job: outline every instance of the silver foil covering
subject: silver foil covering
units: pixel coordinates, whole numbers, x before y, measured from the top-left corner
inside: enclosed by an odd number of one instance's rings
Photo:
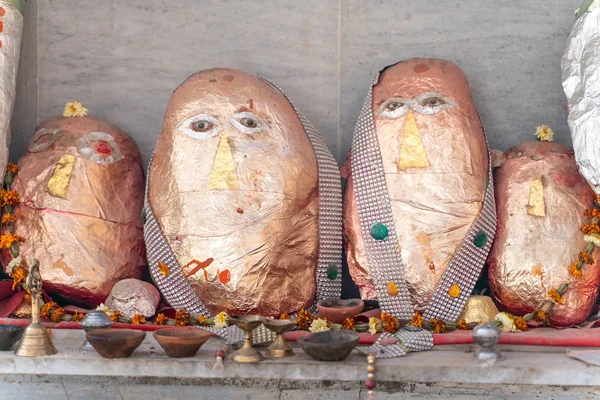
[[[600,1],[596,0],[592,2],[587,1],[577,14],[581,14],[574,24],[568,38],[562,60],[562,83],[568,101],[569,109],[568,121],[572,137],[576,160],[581,173],[593,188],[596,193],[600,194],[600,54]]]

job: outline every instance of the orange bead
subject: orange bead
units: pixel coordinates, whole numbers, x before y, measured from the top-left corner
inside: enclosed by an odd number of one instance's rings
[[[394,296],[398,295],[399,291],[397,286],[392,282],[388,282],[387,285],[387,291],[390,296]]]
[[[450,288],[448,292],[450,297],[455,298],[459,297],[461,292],[459,285],[456,283],[455,282]]]

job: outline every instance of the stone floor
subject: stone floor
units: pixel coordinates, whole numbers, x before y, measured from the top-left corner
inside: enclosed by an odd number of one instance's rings
[[[246,399],[366,399],[367,395],[362,383],[366,376],[366,359],[357,352],[341,363],[325,363],[312,360],[297,348],[295,356],[281,360],[268,360],[255,364],[236,364],[226,359],[223,373],[213,372],[214,352],[222,343],[217,339],[211,339],[193,359],[169,359],[149,334],[144,342],[130,359],[104,360],[94,352],[79,351],[83,338],[83,331],[55,330],[53,340],[59,352],[56,356],[33,358],[16,357],[12,352],[0,352],[0,399],[20,400],[41,398],[45,400],[66,399]],[[469,346],[436,348],[432,351],[410,355],[404,358],[377,360],[376,378],[378,383],[375,399],[593,399],[600,398],[600,367],[590,366],[567,356],[565,348],[504,347],[502,360],[491,366],[483,366],[474,360]]]

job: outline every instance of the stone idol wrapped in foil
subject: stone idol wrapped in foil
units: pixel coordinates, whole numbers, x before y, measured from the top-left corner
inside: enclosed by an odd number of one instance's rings
[[[456,322],[478,279],[491,245],[495,230],[495,208],[489,158],[485,135],[473,103],[465,75],[455,64],[437,59],[413,59],[387,67],[375,77],[355,129],[350,157],[351,170],[346,193],[344,217],[350,272],[364,299],[377,299],[383,312],[391,314],[402,320]],[[423,330],[416,332],[401,329],[395,336],[405,345],[397,347],[387,355],[403,355],[407,351],[427,350],[432,346],[431,332]],[[443,331],[444,327],[439,326],[434,330]]]
[[[572,137],[576,160],[582,175],[592,186],[596,193],[600,195],[600,81],[598,74],[600,67],[600,0],[585,0],[576,13],[576,19],[567,41],[562,60],[562,83],[568,101],[569,111],[568,121]]]
[[[152,278],[171,307],[208,316],[221,312],[277,316],[310,307],[316,299],[339,297],[341,284],[341,187],[338,168],[321,137],[278,88],[264,79],[235,70],[211,69],[194,74],[177,88],[169,101],[161,134],[158,140],[148,174],[144,229]]]
[[[544,302],[551,299],[553,306],[551,312],[547,312],[550,324],[563,326],[583,322],[590,314],[597,298],[600,279],[600,251],[596,250],[590,255],[583,251],[589,248],[581,229],[588,221],[586,210],[594,204],[595,194],[583,177],[579,174],[572,149],[562,145],[545,141],[525,143],[507,150],[505,163],[495,170],[495,183],[498,218],[498,229],[489,260],[489,281],[493,296],[503,309],[519,316],[541,309]],[[568,284],[568,288],[563,294],[557,293],[563,284]]]
[[[10,119],[12,114],[15,95],[15,90],[17,79],[17,73],[23,28],[23,16],[25,0],[0,0],[0,178],[4,179],[4,174],[8,160],[8,153],[10,138]]]
[[[24,260],[38,259],[45,290],[51,295],[57,295],[75,304],[94,307],[106,299],[115,283],[126,278],[139,278],[145,265],[143,233],[141,217],[144,188],[144,179],[140,153],[136,144],[125,132],[107,122],[86,116],[87,110],[77,101],[66,105],[64,116],[50,119],[40,124],[28,145],[26,153],[18,162],[19,172],[11,187],[20,194],[21,204],[16,211],[15,231],[24,241],[19,246],[19,251]]]

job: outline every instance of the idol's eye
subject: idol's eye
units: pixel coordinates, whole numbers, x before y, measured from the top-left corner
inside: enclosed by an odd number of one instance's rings
[[[80,153],[84,158],[99,164],[112,164],[123,159],[122,153],[114,138],[109,134],[102,132],[92,132],[81,138],[77,142],[77,146]]]
[[[187,135],[193,138],[203,140],[217,136],[217,135],[221,129],[221,125],[217,119],[207,114],[199,114],[189,118],[179,125],[178,130]]]
[[[262,120],[259,116],[251,112],[241,112],[231,116],[229,120],[232,125],[238,130],[243,133],[251,135],[259,133],[264,131],[269,128],[268,124]]]
[[[414,98],[414,102],[412,106],[413,110],[421,114],[430,115],[435,114],[443,110],[449,109],[455,106],[455,103],[449,97],[433,92],[426,92],[418,95]]]
[[[398,118],[404,115],[408,111],[409,107],[409,100],[399,97],[392,97],[383,103],[376,109],[375,114],[379,116],[387,118],[394,119]]]
[[[51,146],[55,142],[63,135],[63,132],[57,129],[49,128],[42,128],[37,130],[30,142],[27,149],[30,152],[40,152],[45,150]]]

